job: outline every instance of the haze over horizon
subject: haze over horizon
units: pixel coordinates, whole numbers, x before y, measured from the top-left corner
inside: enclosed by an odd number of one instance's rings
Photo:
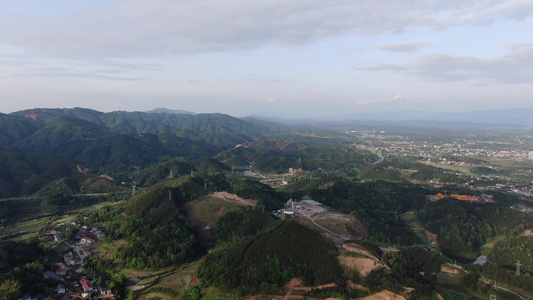
[[[60,0],[46,1],[0,1],[0,90],[1,112],[6,113],[36,107],[85,107],[106,112],[116,110],[145,111],[160,107],[197,112],[219,112],[239,116],[259,114],[285,118],[336,117],[346,118],[356,114],[387,112],[462,112],[505,109],[533,108],[531,97],[533,77],[533,1],[431,1],[336,1],[332,2],[297,0],[287,3],[276,0],[251,2],[239,0],[223,1],[98,1],[84,2]]]

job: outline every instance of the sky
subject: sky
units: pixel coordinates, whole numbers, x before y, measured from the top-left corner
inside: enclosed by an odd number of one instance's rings
[[[254,0],[116,0],[73,1],[69,0],[0,0],[0,112],[5,113],[36,107],[59,108],[84,107],[104,111],[145,111],[161,107],[195,112],[224,113],[236,116],[260,115],[287,118],[340,118],[382,112],[416,112],[422,114],[440,112],[461,112],[504,109],[533,108],[533,0],[394,0]]]

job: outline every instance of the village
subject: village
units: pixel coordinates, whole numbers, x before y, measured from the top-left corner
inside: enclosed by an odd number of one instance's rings
[[[96,283],[96,279],[90,271],[84,269],[83,264],[84,260],[93,255],[90,246],[105,237],[105,233],[98,228],[94,227],[90,228],[75,221],[69,221],[56,224],[47,232],[43,233],[43,238],[51,244],[53,248],[62,253],[61,261],[56,262],[50,261],[50,257],[44,257],[43,262],[52,266],[49,270],[45,270],[42,275],[46,279],[57,283],[54,295],[48,295],[38,294],[33,296],[29,295],[22,296],[19,300],[77,300],[90,299],[115,300],[110,287],[100,286]]]

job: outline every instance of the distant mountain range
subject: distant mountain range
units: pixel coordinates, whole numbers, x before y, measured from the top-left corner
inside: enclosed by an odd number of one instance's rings
[[[275,122],[253,118],[238,118],[218,113],[194,114],[190,112],[160,108],[147,112],[132,112],[118,111],[106,113],[84,108],[36,108],[0,115],[0,185],[0,197],[32,194],[50,182],[62,178],[77,175],[76,166],[90,169],[93,173],[123,173],[146,168],[173,158],[180,158],[190,162],[207,157],[212,158],[241,144],[248,144],[262,150],[239,155],[228,152],[225,158],[216,157],[221,160],[226,159],[235,165],[247,166],[250,159],[256,162],[256,167],[262,164],[280,169],[287,161],[274,155],[278,148],[297,148],[310,139],[318,143],[330,143],[333,137],[342,139],[345,131],[355,127],[391,131],[417,128],[445,130],[452,128],[499,127],[522,127],[533,126],[533,109],[505,110],[433,115],[418,113],[404,113],[396,115],[392,113],[368,114],[350,119],[329,121],[305,120],[279,120]],[[204,166],[194,165],[173,166],[186,173],[193,169],[198,170]],[[166,168],[158,173],[165,174]],[[329,139],[319,139],[325,135]]]
[[[213,157],[220,152],[241,144],[264,139],[274,135],[290,134],[288,126],[254,119],[241,119],[222,114],[195,114],[159,109],[149,112],[130,112],[118,111],[106,113],[84,108],[58,109],[37,108],[0,115],[0,198],[16,195],[32,194],[51,181],[77,174],[76,165],[90,169],[93,174],[128,172],[148,167],[159,162],[178,157],[190,161],[206,157]],[[193,169],[201,169],[197,164]],[[190,172],[191,168],[187,168],[186,172]]]
[[[149,113],[156,113],[175,114],[189,114],[194,115],[195,113],[193,112],[182,110],[177,109],[173,110],[165,108],[156,108],[154,109],[146,112]]]
[[[451,112],[440,113],[419,111],[404,111],[360,112],[352,114],[349,116],[344,115],[334,120],[330,119],[312,118],[293,120],[279,118],[270,116],[254,115],[252,117],[260,119],[289,124],[313,122],[332,122],[376,124],[386,125],[425,126],[434,122],[444,122],[449,124],[433,124],[439,126],[443,125],[446,127],[472,127],[473,123],[484,127],[493,125],[516,126],[525,126],[529,127],[533,126],[533,109],[505,109],[503,110],[489,110],[457,113]]]

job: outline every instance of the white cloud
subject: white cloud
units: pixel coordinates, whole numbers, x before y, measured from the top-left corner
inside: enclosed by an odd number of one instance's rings
[[[410,42],[408,43],[392,43],[382,44],[375,47],[378,48],[378,49],[391,52],[410,53],[419,52],[420,48],[427,47],[430,45],[429,44],[421,42]]]
[[[488,59],[466,56],[460,56],[436,53],[421,56],[414,61],[406,64],[386,64],[384,63],[367,66],[355,67],[354,69],[360,70],[377,71],[388,71],[405,74],[433,81],[446,82],[472,80],[477,84],[494,82],[505,83],[529,83],[533,82],[533,43],[523,43],[519,44],[514,44],[509,47],[507,53],[499,57]]]
[[[316,0],[295,0],[291,1],[273,0],[252,1],[240,0],[216,1],[122,0],[112,2],[106,7],[63,15],[40,16],[0,13],[0,41],[4,44],[23,48],[33,52],[45,52],[49,54],[80,58],[89,57],[128,57],[151,56],[166,54],[174,55],[256,48],[268,45],[306,44],[327,37],[350,34],[366,35],[385,32],[395,33],[417,28],[441,29],[466,24],[489,24],[501,19],[508,19],[521,22],[533,14],[533,1],[466,0],[462,1],[437,0],[433,1],[417,0],[400,0],[396,1],[378,0],[353,1],[349,0],[326,1]]]
[[[270,105],[276,104],[280,104],[284,103],[282,101],[277,99],[276,97],[268,97],[270,98],[266,99],[266,103]]]
[[[405,97],[400,94],[398,94],[394,96],[395,97],[380,99],[376,99],[363,101],[359,101],[355,103],[358,106],[366,106],[370,105],[383,104],[395,102],[403,102],[416,103],[416,100],[413,98],[409,98]]]

